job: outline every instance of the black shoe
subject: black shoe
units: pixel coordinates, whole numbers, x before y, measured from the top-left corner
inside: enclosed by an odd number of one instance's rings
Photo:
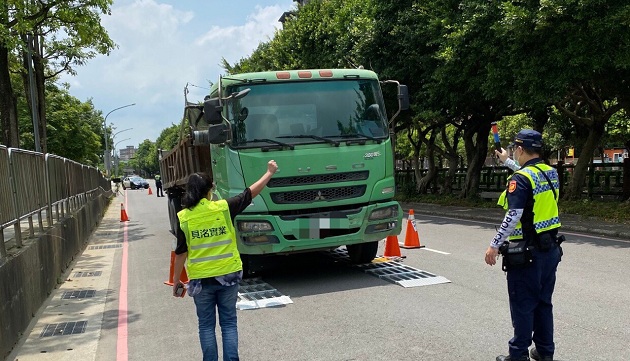
[[[535,347],[530,350],[530,355],[531,359],[538,361],[553,361],[553,356],[541,356],[538,352],[536,348]]]
[[[530,361],[530,358],[526,355],[524,355],[516,359],[511,358],[511,356],[507,356],[499,355],[501,356],[497,356],[496,361]]]

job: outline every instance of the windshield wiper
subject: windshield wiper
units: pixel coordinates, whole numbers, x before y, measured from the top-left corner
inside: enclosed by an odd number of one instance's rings
[[[276,138],[303,138],[301,139],[307,138],[319,140],[327,142],[332,144],[337,147],[339,146],[340,142],[327,138],[314,135],[288,135],[284,136],[279,136]]]
[[[224,79],[235,81],[238,81],[243,83],[262,82],[266,82],[266,79],[261,78],[247,79],[239,79],[225,76],[221,78]]]
[[[259,142],[265,142],[269,143],[276,144],[282,147],[287,147],[291,150],[294,150],[294,146],[293,145],[277,141],[270,139],[264,138],[260,138],[262,139],[255,139],[247,141],[246,142],[246,143]]]
[[[380,144],[382,141],[382,139],[376,138],[368,135],[356,133],[348,133],[350,134],[345,134],[337,136],[334,137],[349,138],[361,138],[365,139],[372,140]]]

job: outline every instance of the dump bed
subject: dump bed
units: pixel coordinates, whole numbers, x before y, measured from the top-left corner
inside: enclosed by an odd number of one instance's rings
[[[192,141],[188,136],[170,151],[163,152],[160,161],[160,170],[164,189],[177,188],[184,188],[189,176],[196,172],[204,172],[212,176],[211,157],[209,145],[194,146]]]

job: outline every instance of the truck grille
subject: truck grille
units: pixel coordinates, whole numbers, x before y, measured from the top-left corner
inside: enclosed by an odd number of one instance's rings
[[[300,204],[311,203],[321,201],[329,201],[355,198],[363,196],[366,190],[365,184],[360,186],[341,187],[310,190],[286,192],[278,192],[269,194],[274,203],[279,204]]]
[[[359,171],[355,172],[338,173],[328,174],[310,175],[291,177],[272,178],[267,185],[269,187],[277,187],[301,185],[306,185],[321,184],[339,182],[359,181],[368,179],[369,171]]]

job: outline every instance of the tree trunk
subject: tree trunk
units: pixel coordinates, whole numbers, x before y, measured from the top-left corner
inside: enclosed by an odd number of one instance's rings
[[[468,167],[466,176],[462,190],[460,194],[460,198],[472,198],[477,196],[479,187],[480,177],[481,170],[485,162],[488,151],[488,136],[491,126],[490,122],[486,122],[482,119],[470,119],[471,124],[467,126],[464,132],[464,138]]]
[[[443,194],[452,194],[453,185],[457,171],[459,162],[459,158],[456,153],[455,155],[447,155],[448,166],[448,170],[445,176],[443,184],[443,188],[441,192]]]
[[[427,174],[423,177],[417,181],[417,189],[419,193],[426,194],[432,181],[434,180],[437,174],[437,168],[435,162],[435,131],[433,131],[431,136],[427,145],[427,153],[428,167]]]
[[[19,138],[17,114],[17,104],[11,82],[9,70],[9,50],[2,44],[0,44],[0,95],[0,121],[2,128],[2,142],[9,147],[19,148]]]
[[[418,188],[419,183],[422,176],[421,170],[422,166],[421,163],[422,163],[419,158],[420,149],[416,148],[414,151],[412,162],[413,171],[415,184],[416,184],[416,191]]]
[[[47,153],[47,121],[45,107],[46,109],[45,98],[45,65],[42,56],[43,51],[40,47],[39,37],[34,35],[33,39],[34,43],[32,49],[34,50],[32,54],[33,62],[34,77],[35,79],[37,107],[39,122],[39,132],[41,149],[42,153]]]
[[[449,141],[446,130],[446,126],[441,129],[442,142],[443,142],[445,148],[445,152],[444,154],[448,162],[448,169],[443,182],[443,187],[441,191],[442,194],[452,194],[453,186],[460,161],[460,157],[458,153],[458,146],[462,131],[462,127],[456,125],[456,130],[453,136],[452,142]]]
[[[594,124],[583,146],[579,155],[578,161],[574,169],[572,178],[564,197],[566,199],[580,199],[588,170],[588,167],[592,159],[595,149],[597,149],[599,143],[604,133],[605,125],[606,121],[599,120],[594,122]]]

